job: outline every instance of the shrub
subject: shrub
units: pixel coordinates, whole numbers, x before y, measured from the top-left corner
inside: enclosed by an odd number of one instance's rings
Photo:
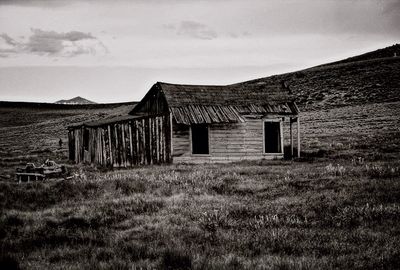
[[[386,205],[372,205],[368,203],[361,206],[348,206],[338,209],[337,214],[333,218],[334,224],[339,227],[357,226],[365,224],[377,223],[381,223],[386,221],[395,222],[400,220],[400,206],[396,204]]]
[[[121,191],[122,194],[126,195],[130,195],[134,193],[145,193],[147,188],[146,189],[146,184],[143,180],[129,179],[120,179],[115,181],[115,189]]]
[[[353,157],[351,161],[353,166],[357,166],[362,165],[365,163],[365,159],[362,157]]]
[[[366,164],[365,167],[365,171],[368,176],[372,178],[381,178],[385,179],[386,178],[390,178],[399,177],[400,175],[400,167],[396,166],[392,166],[386,165],[387,166],[375,164]]]
[[[200,218],[199,223],[200,227],[204,230],[208,232],[214,232],[220,227],[226,227],[228,224],[228,220],[227,222],[228,217],[228,213],[222,209],[214,209],[216,210],[204,212]]]
[[[346,168],[343,166],[338,164],[335,166],[330,163],[330,164],[325,167],[326,172],[329,174],[336,176],[343,176],[346,171]]]
[[[264,229],[268,227],[279,227],[283,226],[294,227],[304,227],[309,225],[309,222],[307,218],[300,215],[291,214],[287,215],[270,214],[266,214],[264,215],[258,215],[249,221],[249,227],[253,229],[254,230]]]

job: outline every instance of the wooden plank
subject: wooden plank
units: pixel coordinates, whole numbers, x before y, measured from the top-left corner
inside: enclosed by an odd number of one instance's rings
[[[165,155],[165,133],[163,128],[165,121],[165,116],[161,116],[160,119],[159,131],[160,133],[160,162],[164,163],[166,162]]]
[[[169,117],[169,121],[165,122],[167,123],[166,129],[167,128],[169,132],[168,136],[169,142],[169,150],[167,154],[168,154],[169,162],[173,162],[174,145],[173,132],[173,127],[174,127],[172,115],[170,113]]]
[[[121,123],[120,128],[122,146],[120,152],[121,150],[121,157],[122,159],[121,166],[125,167],[127,166],[126,157],[126,153],[125,132],[125,124],[123,123]]]
[[[140,152],[141,154],[142,159],[141,164],[146,164],[146,144],[145,123],[145,119],[142,119],[141,137],[142,147]]]
[[[109,148],[110,162],[110,166],[113,166],[114,162],[114,158],[112,148],[113,148],[112,145],[112,139],[111,126],[109,125],[107,126],[108,130],[108,140]]]
[[[103,163],[103,153],[102,149],[103,151],[102,140],[103,136],[102,135],[102,129],[100,126],[98,129],[98,137],[99,141],[98,143],[99,147],[98,151],[99,157],[99,164],[102,165]]]
[[[149,137],[150,139],[150,164],[152,164],[156,163],[155,152],[156,148],[155,143],[156,139],[155,138],[155,118],[149,117],[149,123],[150,129],[149,127],[150,133]]]
[[[158,117],[156,117],[155,122],[156,137],[155,135],[156,143],[156,160],[157,164],[160,164],[160,146],[161,140],[159,128],[160,124],[160,118]]]
[[[73,131],[74,141],[74,162],[77,163],[78,161],[77,153],[78,153],[77,145],[78,143],[78,131],[77,129]]]
[[[162,122],[163,118],[161,115],[159,118],[158,116],[157,132],[158,136],[157,145],[158,145],[157,156],[158,163],[163,163],[163,143],[162,126]]]
[[[98,128],[94,128],[94,136],[93,134],[94,140],[94,149],[92,163],[97,164],[98,164],[99,158],[99,143],[98,132]]]
[[[130,134],[129,129],[130,127],[129,122],[126,122],[125,125],[125,135],[126,153],[126,165],[127,167],[131,167],[131,155],[130,138]]]
[[[157,163],[157,156],[156,158],[157,152],[156,154],[157,148],[157,140],[156,135],[157,137],[156,130],[156,121],[157,117],[155,117],[151,119],[151,123],[152,135],[151,137],[152,141],[152,163],[155,164]]]
[[[90,128],[90,137],[89,154],[89,162],[90,164],[95,162],[96,146],[96,129],[94,128]]]
[[[117,124],[114,124],[113,127],[113,135],[114,147],[112,147],[113,151],[114,159],[114,167],[119,167],[120,162],[120,158],[118,148],[119,144],[118,143],[118,135],[117,128],[118,128]]]
[[[300,120],[298,116],[297,118],[297,157],[300,158],[300,147],[301,149],[300,144]]]
[[[140,164],[140,159],[139,144],[140,138],[139,140],[138,129],[138,122],[136,121],[134,121],[132,122],[134,126],[135,136],[134,145],[136,145],[136,147],[134,151],[134,155],[135,165]]]
[[[99,131],[100,143],[100,165],[102,166],[106,165],[103,163],[105,163],[104,154],[104,129],[102,128],[101,127]]]
[[[76,163],[80,162],[79,159],[80,148],[79,147],[79,132],[78,128],[75,132],[75,143],[76,141],[75,146],[75,161]]]
[[[290,127],[290,157],[293,158],[294,151],[293,142],[293,134],[292,119],[291,117],[289,121],[290,125],[289,123]]]
[[[104,147],[103,152],[104,150],[104,165],[107,166],[108,166],[110,159],[109,151],[109,147],[107,141],[108,131],[106,126],[104,129],[103,127],[103,133]]]
[[[82,140],[83,142],[83,128],[81,128],[79,132],[79,159],[78,161],[79,163],[83,161],[84,153],[83,145]]]
[[[133,152],[133,144],[132,131],[132,127],[130,123],[129,124],[129,136],[130,152],[130,161],[131,167],[134,163]]]
[[[150,138],[151,134],[150,129],[150,119],[148,118],[146,118],[145,121],[144,134],[145,132],[145,149],[146,157],[145,164],[151,164],[151,145]]]
[[[141,164],[140,146],[141,138],[139,130],[141,125],[141,121],[137,120],[139,121],[134,121],[135,125],[135,129],[136,147],[136,161],[137,159],[136,165]]]

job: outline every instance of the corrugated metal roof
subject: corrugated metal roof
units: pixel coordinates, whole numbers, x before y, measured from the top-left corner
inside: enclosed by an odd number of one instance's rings
[[[225,123],[244,122],[244,120],[233,106],[212,106],[190,105],[185,106],[170,107],[170,111],[176,122],[180,124],[189,124],[196,123],[194,124],[205,123]]]
[[[285,103],[281,104],[267,104],[262,106],[260,105],[247,105],[237,106],[227,105],[223,106],[209,105],[211,106],[193,105],[170,107],[170,111],[175,120],[179,124],[185,124],[187,125],[192,124],[209,123],[207,124],[216,123],[228,123],[243,122],[245,121],[243,115],[258,114],[265,114],[294,115],[298,114],[298,109],[295,103]]]

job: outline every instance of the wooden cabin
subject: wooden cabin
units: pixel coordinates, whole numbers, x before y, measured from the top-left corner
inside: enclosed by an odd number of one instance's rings
[[[284,157],[284,146],[288,145],[289,153],[293,157],[294,143],[293,133],[297,134],[297,156],[300,156],[300,130],[299,111],[290,93],[290,89],[283,83],[275,85],[267,85],[263,83],[249,84],[239,84],[223,86],[180,85],[157,82],[126,117],[99,122],[85,123],[69,128],[69,139],[70,159],[79,162],[95,163],[103,166],[126,167],[142,164],[179,163],[229,162],[243,160],[280,159]],[[293,129],[294,122],[297,127],[297,132]]]

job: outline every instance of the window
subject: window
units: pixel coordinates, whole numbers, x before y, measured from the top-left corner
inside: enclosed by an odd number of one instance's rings
[[[281,122],[279,121],[265,121],[264,124],[264,153],[282,153],[281,136]]]
[[[204,124],[196,124],[191,126],[191,130],[192,148],[192,154],[209,154],[209,143],[208,126]]]
[[[89,145],[89,130],[85,128],[83,132],[83,146],[84,150],[88,151]]]

